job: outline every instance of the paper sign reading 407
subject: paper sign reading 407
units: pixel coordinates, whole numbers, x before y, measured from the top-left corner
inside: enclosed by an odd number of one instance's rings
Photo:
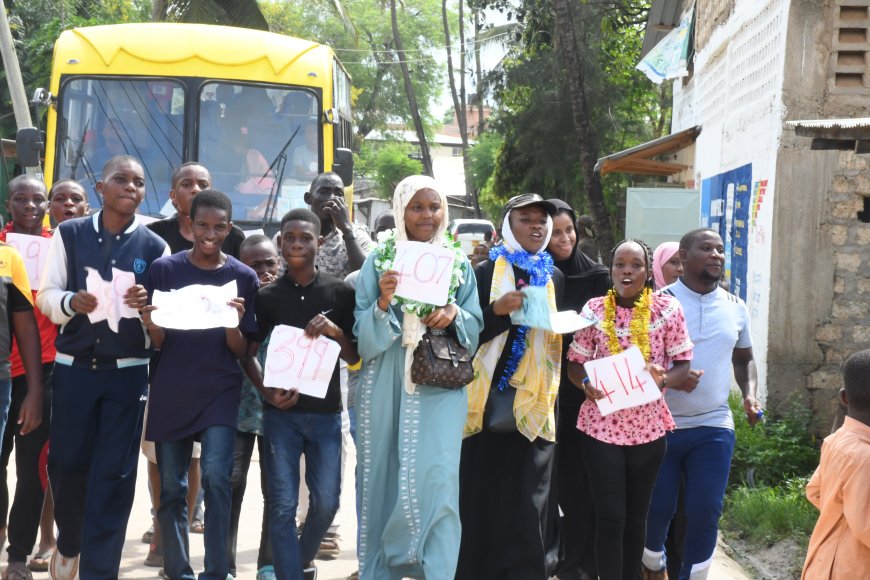
[[[651,375],[646,369],[646,364],[638,347],[632,347],[616,355],[584,363],[584,368],[593,386],[605,394],[603,398],[596,401],[600,412],[604,416],[619,410],[636,407],[661,398],[661,392]]]
[[[302,329],[285,325],[278,325],[272,330],[266,356],[263,382],[266,387],[286,389],[296,388],[300,393],[319,398],[325,397],[341,349],[337,342],[321,336],[313,339],[307,337]]]
[[[405,241],[396,243],[396,254],[393,269],[400,273],[399,281],[395,294],[400,297],[438,306],[444,306],[447,302],[454,258],[454,251],[440,246],[421,242]]]

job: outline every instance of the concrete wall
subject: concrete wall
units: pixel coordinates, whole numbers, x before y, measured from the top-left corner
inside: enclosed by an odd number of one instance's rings
[[[840,364],[852,352],[870,347],[870,285],[865,274],[870,263],[870,224],[861,222],[856,215],[864,209],[864,197],[870,196],[870,157],[847,151],[811,151],[811,138],[798,137],[786,129],[778,161],[779,195],[775,208],[774,229],[776,233],[773,251],[778,258],[771,263],[771,276],[782,283],[772,289],[768,379],[774,400],[781,401],[794,391],[813,408],[817,432],[827,432],[836,408],[836,393],[841,385]],[[838,69],[837,49],[843,49],[837,27],[855,25],[840,20],[841,6],[857,7],[870,5],[870,0],[794,0],[790,11],[783,99],[790,120],[866,116],[870,107],[870,88],[840,87],[834,78]]]

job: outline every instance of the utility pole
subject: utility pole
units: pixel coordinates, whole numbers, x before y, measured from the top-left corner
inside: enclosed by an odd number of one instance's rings
[[[0,0],[0,49],[11,97],[16,124],[18,129],[32,126],[32,122],[18,60],[14,47],[4,0]],[[39,167],[27,167],[26,172],[37,174],[42,172]]]

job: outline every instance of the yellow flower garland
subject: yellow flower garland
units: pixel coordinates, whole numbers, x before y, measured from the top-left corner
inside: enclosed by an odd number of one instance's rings
[[[632,316],[629,324],[631,344],[638,347],[643,355],[645,361],[650,362],[650,353],[649,326],[651,318],[650,306],[652,301],[652,290],[645,287],[634,303]],[[623,351],[616,333],[616,293],[612,288],[604,299],[604,319],[602,323],[602,328],[608,340],[608,345],[611,356]]]

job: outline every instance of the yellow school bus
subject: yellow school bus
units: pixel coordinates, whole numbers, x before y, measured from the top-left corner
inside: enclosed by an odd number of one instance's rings
[[[146,196],[139,212],[156,218],[174,212],[168,197],[172,170],[185,161],[198,161],[210,170],[214,187],[232,196],[235,222],[269,226],[291,208],[305,206],[303,196],[314,176],[323,171],[336,170],[350,190],[352,175],[351,81],[331,48],[314,42],[251,29],[189,24],[149,23],[83,27],[62,32],[54,48],[45,152],[46,183],[69,178],[79,181],[89,193],[91,208],[102,207],[94,186],[107,159],[123,153],[141,159],[146,173]]]

